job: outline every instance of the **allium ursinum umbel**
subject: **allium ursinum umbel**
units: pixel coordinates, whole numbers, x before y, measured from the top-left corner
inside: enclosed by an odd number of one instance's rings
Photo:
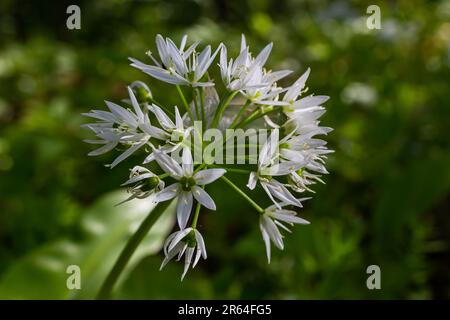
[[[289,231],[286,225],[307,224],[306,220],[296,216],[295,208],[301,208],[303,199],[298,195],[310,190],[315,183],[322,182],[321,175],[328,173],[325,166],[326,156],[333,151],[327,148],[326,142],[318,137],[328,134],[332,129],[320,126],[319,119],[326,110],[321,105],[328,100],[327,96],[306,95],[306,82],[311,72],[308,68],[290,87],[279,84],[293,71],[287,70],[273,71],[265,67],[273,46],[269,44],[256,55],[252,54],[244,36],[242,36],[240,50],[235,58],[229,58],[229,50],[222,43],[214,50],[208,45],[201,49],[199,41],[188,45],[186,35],[178,46],[170,39],[158,35],[156,39],[157,57],[148,51],[149,62],[144,62],[130,57],[131,65],[158,80],[175,86],[174,92],[179,95],[179,107],[164,105],[165,95],[152,92],[146,84],[138,80],[128,87],[128,99],[123,100],[122,106],[111,102],[106,102],[109,111],[95,110],[85,114],[98,122],[83,125],[93,131],[98,139],[86,141],[101,146],[88,155],[99,155],[120,147],[123,152],[110,164],[111,169],[134,153],[139,154],[142,158],[133,157],[130,178],[124,183],[131,195],[126,201],[151,197],[156,203],[176,199],[176,213],[179,230],[170,235],[165,242],[163,266],[176,256],[185,260],[182,280],[190,266],[194,267],[202,256],[207,257],[205,244],[199,229],[199,216],[203,209],[216,210],[215,202],[206,189],[220,179],[252,206],[259,215],[259,225],[266,248],[267,257],[270,263],[270,242],[280,249],[284,248],[282,230]],[[257,158],[257,164],[248,164],[243,168],[237,163],[238,156],[232,153],[234,163],[209,163],[210,158],[205,156],[198,162],[192,160],[197,145],[205,152],[213,141],[202,138],[201,130],[218,129],[223,133],[227,129],[258,129],[262,128],[274,129],[265,141],[257,140],[257,154],[248,154],[248,159]],[[270,204],[266,210],[246,193],[258,188],[263,189],[268,197],[263,200]],[[232,174],[248,174],[248,190],[234,184],[228,177]],[[216,81],[222,81],[224,92],[217,92]],[[191,143],[193,138],[200,138],[200,144]],[[220,72],[220,80],[210,77]],[[181,153],[181,159],[175,157]]]

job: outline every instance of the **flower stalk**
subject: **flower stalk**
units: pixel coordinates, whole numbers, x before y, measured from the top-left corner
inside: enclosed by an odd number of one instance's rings
[[[133,235],[129,239],[116,261],[114,265],[101,286],[96,299],[104,300],[105,299],[110,299],[114,287],[132,256],[139,245],[148,233],[153,225],[169,206],[171,202],[164,202],[162,203],[158,203],[147,216]]]

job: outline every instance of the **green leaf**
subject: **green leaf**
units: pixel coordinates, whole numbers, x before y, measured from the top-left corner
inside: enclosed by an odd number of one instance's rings
[[[85,236],[82,242],[66,239],[62,239],[52,243],[46,244],[20,259],[7,270],[0,282],[0,299],[66,299],[71,298],[82,299],[93,298],[126,242],[143,220],[155,206],[151,198],[140,200],[134,200],[118,206],[114,206],[128,195],[124,191],[118,191],[105,195],[84,214],[81,223]],[[159,251],[165,238],[173,226],[175,208],[173,203],[157,221],[132,257],[121,278],[122,283],[127,275],[142,258],[155,253]],[[81,273],[81,290],[68,290],[66,283],[70,274],[65,273],[69,265],[76,265],[80,267]]]

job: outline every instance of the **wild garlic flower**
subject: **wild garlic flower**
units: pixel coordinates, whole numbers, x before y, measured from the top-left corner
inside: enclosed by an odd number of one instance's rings
[[[173,258],[178,254],[178,262],[184,254],[185,258],[184,265],[184,270],[180,279],[183,280],[192,262],[192,269],[196,266],[200,258],[207,259],[207,254],[204,240],[201,234],[197,229],[191,228],[187,228],[176,232],[170,235],[165,242],[164,247],[164,251],[165,257],[161,265],[160,270]]]
[[[160,146],[158,150],[167,153],[178,151],[185,143],[188,139],[190,135],[190,131],[194,128],[185,126],[183,119],[181,117],[177,106],[174,107],[175,113],[175,124],[171,119],[159,106],[153,104],[147,108],[153,112],[163,130],[165,131],[166,135],[165,139],[159,139],[164,141]],[[149,163],[155,160],[155,156],[152,151],[144,160],[143,164]]]
[[[265,210],[263,214],[261,214],[259,224],[263,239],[265,244],[268,263],[270,263],[271,257],[271,240],[278,249],[283,250],[284,246],[283,237],[279,229],[279,227],[283,229],[288,232],[292,232],[282,223],[287,223],[288,225],[301,224],[309,224],[308,221],[296,216],[297,214],[295,211],[278,208],[274,205],[272,205]],[[287,204],[282,204],[283,206]]]
[[[146,198],[152,194],[163,189],[165,184],[159,177],[146,168],[141,166],[136,166],[131,170],[129,179],[120,186],[128,186],[128,192],[131,193],[130,197],[119,204],[136,198],[138,199],[142,199]]]
[[[83,115],[99,120],[97,123],[83,125],[93,131],[100,140],[85,140],[86,142],[94,144],[103,144],[103,146],[89,153],[91,156],[103,154],[113,149],[119,144],[130,147],[125,151],[112,162],[110,166],[112,168],[127,158],[136,151],[147,143],[152,136],[159,139],[164,139],[165,133],[162,129],[151,125],[148,115],[143,112],[132,90],[129,86],[128,91],[131,103],[134,111],[122,107],[112,102],[106,101],[105,102],[110,110],[110,112],[99,110],[93,110]]]
[[[216,210],[216,206],[213,200],[209,195],[202,187],[213,182],[226,173],[225,169],[212,169],[200,170],[194,174],[193,162],[191,152],[188,148],[183,148],[183,161],[181,166],[172,158],[156,149],[155,156],[157,162],[162,169],[177,182],[163,189],[157,194],[155,199],[157,202],[166,201],[178,197],[177,212],[177,218],[180,229],[184,229],[189,219],[193,204],[193,197],[203,206],[211,210]]]
[[[257,172],[251,172],[248,181],[247,187],[252,190],[255,188],[258,181],[264,190],[277,207],[281,208],[276,200],[290,204],[298,207],[302,207],[300,201],[293,196],[285,186],[274,178],[276,176],[284,176],[301,168],[305,164],[302,162],[291,161],[279,162],[274,162],[279,159],[278,146],[277,131],[274,131],[263,146],[259,155]]]
[[[121,152],[108,167],[114,168],[120,163],[130,163],[132,168],[129,178],[123,185],[128,187],[129,197],[121,202],[149,197],[157,203],[176,199],[177,230],[168,237],[164,245],[164,258],[161,268],[176,256],[184,261],[183,280],[190,266],[194,267],[202,257],[207,258],[204,240],[199,230],[202,226],[200,217],[203,210],[216,210],[216,204],[207,189],[219,179],[255,208],[269,263],[271,241],[279,250],[284,248],[282,231],[294,224],[309,224],[306,220],[297,217],[294,208],[303,208],[301,194],[307,191],[313,192],[312,187],[317,182],[323,183],[322,174],[328,174],[326,159],[330,152],[323,137],[333,129],[321,126],[320,118],[325,112],[324,103],[328,100],[328,96],[307,94],[306,82],[311,72],[309,68],[289,86],[283,86],[280,81],[285,82],[293,71],[287,70],[270,70],[266,65],[274,44],[268,44],[256,55],[252,54],[245,37],[241,38],[240,50],[236,58],[229,58],[227,46],[221,44],[213,51],[210,45],[202,47],[199,42],[189,43],[185,35],[178,46],[170,39],[157,35],[156,40],[157,56],[148,50],[149,64],[130,57],[131,65],[152,78],[175,86],[174,93],[180,96],[176,106],[168,106],[164,103],[167,97],[153,90],[143,81],[135,81],[127,88],[128,96],[120,105],[106,100],[108,111],[96,110],[83,114],[97,121],[83,125],[97,136],[85,142],[100,146],[88,155],[101,155],[118,148]],[[233,174],[248,174],[247,189],[238,186],[231,179]],[[264,190],[267,197],[255,201],[249,193],[258,188]],[[210,77],[219,71],[222,85],[216,87],[217,80]],[[233,201],[233,195],[226,192],[221,195]],[[239,154],[240,146],[245,146],[245,154]],[[243,160],[247,166],[242,168]]]
[[[199,43],[195,43],[186,50],[184,50],[188,36],[184,36],[179,48],[174,43],[170,38],[164,39],[161,35],[157,35],[156,39],[156,43],[161,62],[157,61],[149,51],[148,54],[155,64],[155,66],[145,64],[138,60],[130,57],[131,66],[135,67],[157,79],[171,84],[180,85],[187,85],[195,87],[200,86],[213,86],[214,84],[209,81],[204,82],[200,81],[207,71],[209,67],[214,60],[221,46],[212,54],[211,51],[211,46],[208,46],[199,53],[195,50]]]

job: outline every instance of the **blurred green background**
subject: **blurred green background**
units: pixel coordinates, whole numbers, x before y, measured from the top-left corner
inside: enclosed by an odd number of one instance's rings
[[[328,161],[329,175],[325,177],[326,185],[316,187],[314,198],[306,203],[300,215],[312,222],[310,226],[297,226],[285,239],[285,251],[274,250],[271,264],[267,265],[264,247],[255,215],[249,206],[219,182],[210,189],[218,207],[217,212],[203,212],[199,226],[205,238],[209,256],[180,283],[182,264],[170,263],[163,272],[158,271],[162,256],[159,250],[162,240],[173,227],[173,214],[165,214],[141,246],[115,294],[115,298],[180,298],[383,299],[450,298],[450,150],[449,146],[450,94],[450,1],[298,1],[294,0],[194,1],[24,1],[2,0],[0,4],[0,298],[92,298],[130,233],[150,209],[146,201],[113,207],[127,196],[118,186],[128,177],[128,168],[143,157],[136,155],[113,170],[104,167],[117,153],[94,158],[85,156],[93,148],[81,141],[91,135],[79,125],[88,121],[79,115],[93,108],[104,109],[104,99],[118,102],[126,96],[126,85],[137,79],[148,83],[157,99],[169,103],[178,103],[172,87],[159,83],[128,65],[127,56],[143,59],[148,49],[155,50],[154,39],[157,32],[180,41],[183,33],[216,47],[222,40],[234,54],[238,51],[241,33],[245,33],[254,53],[273,40],[274,49],[267,65],[275,69],[290,68],[296,72],[287,80],[292,81],[311,66],[312,71],[308,83],[311,93],[331,95],[322,124],[336,128],[327,138],[334,153]],[[69,291],[66,287],[66,267],[72,264],[80,265],[82,275],[82,290]],[[66,29],[66,6],[75,3],[81,7],[81,30]],[[382,30],[368,30],[366,9],[371,3],[381,6]],[[373,263],[381,267],[381,290],[368,290],[366,268]],[[245,178],[232,177],[242,186]]]

